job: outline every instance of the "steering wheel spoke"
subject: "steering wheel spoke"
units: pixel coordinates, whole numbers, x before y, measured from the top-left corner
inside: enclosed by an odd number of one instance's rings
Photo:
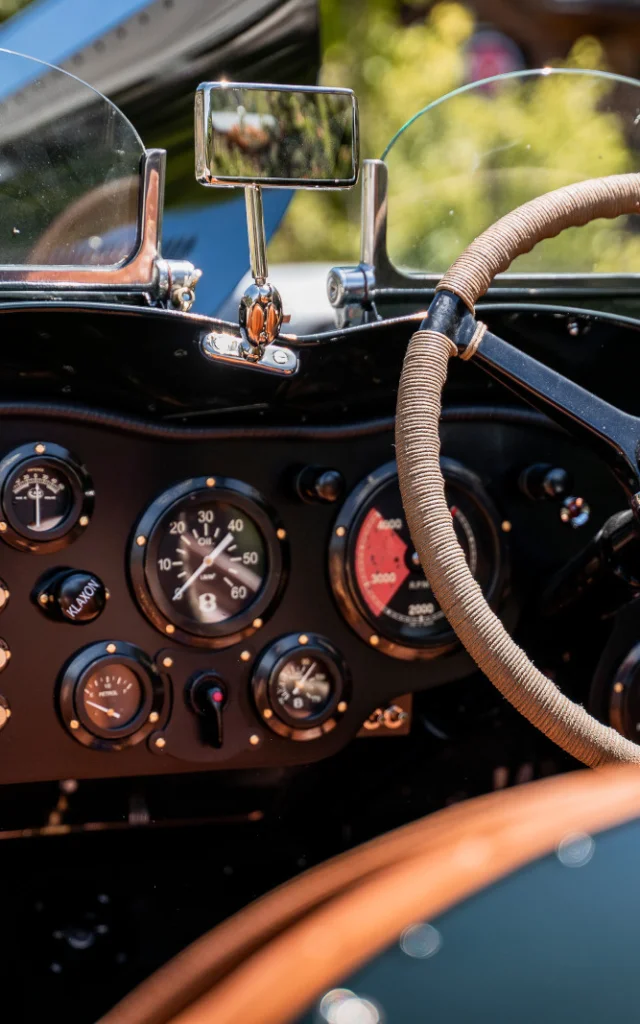
[[[640,488],[637,451],[640,440],[640,419],[622,411],[488,331],[484,335],[473,360],[493,377],[554,420],[596,451],[611,467],[629,495],[636,494]]]

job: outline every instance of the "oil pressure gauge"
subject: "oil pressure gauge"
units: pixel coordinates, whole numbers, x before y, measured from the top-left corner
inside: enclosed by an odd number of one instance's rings
[[[14,547],[33,552],[56,551],[69,543],[88,525],[93,507],[94,492],[92,483],[85,469],[69,451],[55,444],[36,442],[13,450],[5,456],[0,465],[0,502],[1,506],[0,537]]]
[[[283,585],[286,561],[285,530],[277,526],[259,494],[243,482],[220,477],[189,479],[161,495],[148,508],[135,528],[132,542],[130,568],[134,592],[142,610],[158,629],[178,640],[198,646],[224,647],[256,631],[272,609]]]
[[[294,740],[309,740],[319,737],[335,728],[339,717],[346,711],[349,688],[349,677],[347,667],[338,651],[328,640],[313,634],[292,634],[279,639],[262,654],[257,664],[252,681],[255,702],[262,719],[278,734]]]

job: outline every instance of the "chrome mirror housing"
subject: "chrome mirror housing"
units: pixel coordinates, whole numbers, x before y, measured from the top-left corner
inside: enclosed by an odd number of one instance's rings
[[[196,179],[201,184],[211,187],[242,187],[245,191],[251,272],[254,280],[242,297],[239,309],[239,322],[242,336],[237,353],[257,363],[263,359],[266,347],[275,341],[286,318],[278,290],[269,282],[261,189],[265,187],[297,189],[349,189],[357,183],[359,170],[359,130],[357,102],[352,90],[317,87],[279,86],[224,82],[207,82],[198,87],[195,100]]]

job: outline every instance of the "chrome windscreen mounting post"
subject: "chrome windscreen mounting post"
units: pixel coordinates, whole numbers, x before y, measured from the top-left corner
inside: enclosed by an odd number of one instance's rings
[[[253,283],[247,287],[241,299],[239,309],[239,322],[243,337],[242,348],[246,358],[256,361],[262,357],[267,346],[276,340],[283,322],[282,300],[278,291],[268,280],[267,248],[263,214],[262,191],[259,185],[251,185],[245,188],[245,195],[251,271]]]

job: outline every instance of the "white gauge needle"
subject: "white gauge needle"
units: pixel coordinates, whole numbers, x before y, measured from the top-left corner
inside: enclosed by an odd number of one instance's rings
[[[120,714],[116,712],[112,708],[108,708],[100,705],[91,701],[86,701],[86,704],[93,707],[98,710],[106,714],[110,717],[121,718]]]
[[[41,525],[41,500],[43,496],[43,492],[39,485],[36,484],[29,493],[30,498],[35,501],[35,528],[39,530]]]
[[[232,533],[228,533],[209,554],[205,556],[201,564],[185,582],[181,587],[176,590],[173,596],[174,601],[179,600],[185,592],[202,573],[213,564],[220,554],[233,542],[234,538]]]
[[[297,695],[301,689],[303,689],[306,682],[309,678],[316,667],[317,663],[313,662],[298,682],[297,682],[292,695]]]

